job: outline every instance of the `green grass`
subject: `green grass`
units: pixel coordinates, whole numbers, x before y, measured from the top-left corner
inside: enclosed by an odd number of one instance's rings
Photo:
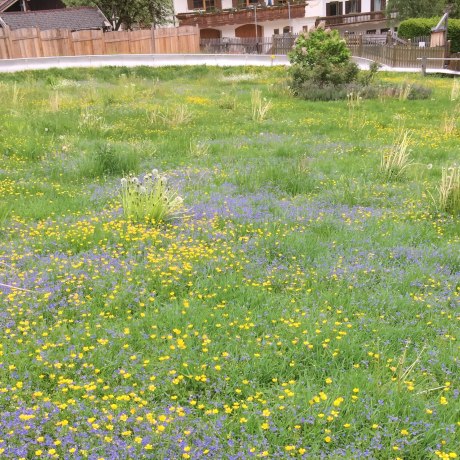
[[[456,113],[456,102],[451,100],[452,79],[414,75],[378,74],[386,83],[427,85],[433,89],[432,100],[363,100],[352,114],[346,100],[326,103],[297,100],[289,96],[284,68],[218,68],[204,67],[75,69],[39,71],[0,75],[0,372],[0,458],[175,458],[321,458],[430,459],[460,456],[458,331],[460,227],[457,213],[436,203],[444,169],[458,163],[458,128],[444,129],[444,115]],[[120,178],[131,173],[141,175],[155,168],[167,176],[170,187],[185,199],[186,215],[159,226],[131,222],[122,212]],[[388,180],[378,166],[400,130],[411,131],[408,148],[411,163],[397,180]],[[256,90],[271,107],[263,117],[254,117],[250,97]]]

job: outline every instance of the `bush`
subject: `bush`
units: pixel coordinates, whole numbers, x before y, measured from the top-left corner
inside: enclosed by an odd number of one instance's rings
[[[292,81],[291,88],[295,94],[296,94],[305,82],[313,83],[317,86],[332,86],[342,85],[354,81],[357,77],[359,71],[357,66],[351,60],[351,53],[346,45],[345,41],[340,38],[339,33],[335,30],[333,31],[321,29],[317,29],[309,33],[302,33],[296,40],[293,50],[288,56],[292,65],[291,70]]]
[[[156,224],[161,222],[168,221],[180,215],[183,210],[183,199],[173,190],[168,185],[166,177],[159,175],[157,170],[154,170],[140,179],[132,175],[121,180],[121,196],[124,214],[129,219],[135,222],[142,222]]]
[[[422,36],[431,35],[431,29],[437,25],[440,19],[441,18],[413,18],[401,22],[398,28],[398,36],[405,39],[411,39]],[[449,19],[448,26],[448,40],[451,40],[451,52],[460,52],[460,19]]]
[[[402,100],[401,94],[405,94],[405,99],[413,100],[422,99],[428,99],[432,93],[432,89],[419,85],[402,85],[380,84],[366,85],[359,82],[355,82],[340,85],[326,84],[320,85],[311,80],[306,80],[293,89],[295,95],[305,100],[320,101],[324,101],[345,100],[349,94],[358,94],[363,99],[388,99],[392,98]]]
[[[334,30],[326,30],[319,28],[308,33],[301,33],[295,42],[293,50],[289,53],[289,57],[291,64],[312,67],[327,62],[331,64],[338,65],[349,62],[351,57],[351,53],[344,40],[340,38],[338,31]]]

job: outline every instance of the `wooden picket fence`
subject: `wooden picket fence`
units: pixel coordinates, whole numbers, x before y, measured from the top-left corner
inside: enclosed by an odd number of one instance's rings
[[[420,68],[421,64],[420,59],[425,58],[444,58],[446,53],[445,47],[421,48],[412,46],[408,47],[402,46],[374,45],[363,45],[359,48],[350,47],[354,56],[363,57],[391,67],[410,68]],[[439,67],[439,61],[428,61],[427,67],[435,69]]]
[[[184,26],[184,27],[127,31],[104,32],[100,30],[90,30],[72,31],[64,29],[41,30],[34,28],[11,30],[7,28],[0,28],[0,59],[90,55],[131,54],[162,54],[185,53],[198,53],[200,49],[199,28],[192,26]]]

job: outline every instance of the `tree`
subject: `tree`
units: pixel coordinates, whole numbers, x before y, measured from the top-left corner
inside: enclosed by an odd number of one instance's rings
[[[173,13],[173,6],[171,0],[63,0],[67,6],[97,6],[109,20],[115,23],[114,30],[119,30],[121,26],[130,29],[136,24],[157,26],[165,24],[172,21]]]
[[[453,17],[459,17],[460,13],[460,0],[388,0],[387,7],[387,12],[398,11],[398,19],[403,20],[409,18],[442,16],[447,5],[453,6],[450,16]]]

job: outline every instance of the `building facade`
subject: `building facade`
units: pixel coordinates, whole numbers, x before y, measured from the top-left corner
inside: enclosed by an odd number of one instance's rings
[[[175,13],[180,25],[194,25],[200,27],[200,38],[267,37],[278,34],[297,33],[310,30],[322,23],[331,28],[336,28],[342,33],[380,34],[393,30],[394,23],[386,17],[386,0],[341,0],[335,1],[321,0],[257,0],[174,0]]]

